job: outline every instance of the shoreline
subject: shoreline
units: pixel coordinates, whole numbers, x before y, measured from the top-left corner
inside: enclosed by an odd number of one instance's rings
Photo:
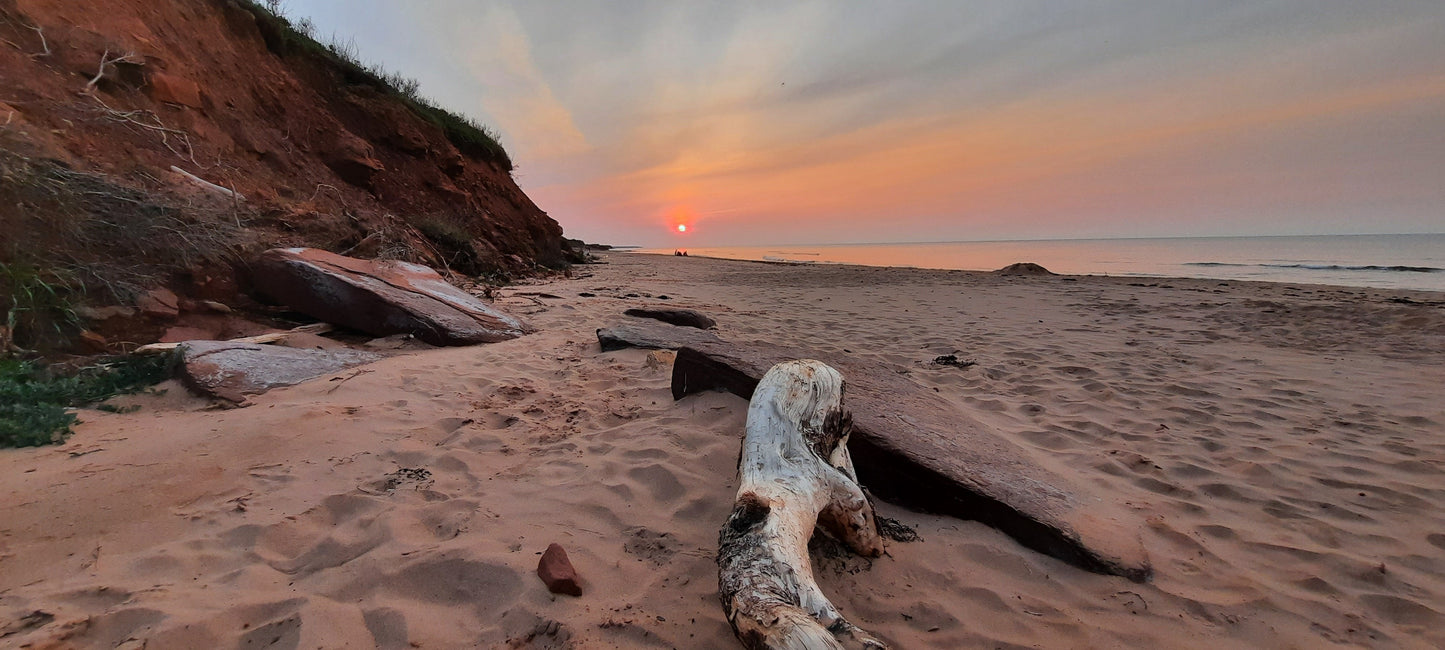
[[[1445,292],[1445,235],[1345,235],[1326,237],[1145,238],[916,243],[906,244],[846,244],[815,246],[727,246],[687,248],[691,254],[721,258],[832,264],[847,263],[877,266],[905,266],[943,270],[994,270],[1018,261],[1033,261],[1057,273],[1142,278],[1184,277],[1389,288]],[[634,250],[665,254],[672,250],[643,248]]]
[[[1445,290],[1391,288],[1304,282],[1288,282],[1273,280],[1256,280],[1179,276],[1084,274],[1055,273],[1051,271],[1052,275],[1044,277],[1125,281],[1130,283],[1176,281],[1184,283],[1197,282],[1236,283],[1245,285],[1277,286],[1283,289],[1309,288],[1314,290],[1361,291],[1376,293],[1389,293],[1410,294],[1399,296],[1413,299],[1420,298],[1420,303],[1426,306],[1445,305]],[[701,259],[724,262],[739,262],[768,265],[800,267],[837,267],[863,269],[890,269],[954,274],[958,273],[991,276],[998,270],[953,269],[912,266],[862,264],[847,262],[819,262],[783,260],[763,260],[732,258],[704,255],[689,255],[685,259]],[[667,253],[632,250],[617,250],[608,252],[623,255],[645,255],[669,258],[676,257]]]
[[[305,647],[737,647],[717,601],[716,537],[734,502],[737,452],[748,402],[721,392],[671,399],[669,352],[599,351],[594,329],[624,320],[623,309],[642,306],[690,307],[714,317],[723,340],[760,340],[886,366],[989,427],[1035,462],[1075,483],[1081,496],[1130,510],[1156,574],[1149,584],[1089,573],[1035,552],[985,525],[876,502],[879,514],[916,529],[922,541],[890,544],[875,560],[823,553],[812,559],[820,586],[850,621],[900,647],[1354,647],[1427,648],[1445,644],[1445,406],[1445,309],[1389,302],[1397,291],[1239,281],[995,275],[981,272],[833,265],[790,268],[750,261],[603,252],[601,264],[499,291],[497,306],[530,321],[539,332],[493,345],[422,350],[255,397],[248,408],[219,411],[171,386],[166,394],[119,398],[136,412],[83,411],[74,436],[62,446],[0,451],[0,534],[0,626],[34,622],[3,641],[83,647],[228,647],[280,637]],[[534,575],[539,555],[553,541],[563,545],[582,578],[583,597],[552,596]],[[948,353],[977,363],[965,369],[932,363]]]

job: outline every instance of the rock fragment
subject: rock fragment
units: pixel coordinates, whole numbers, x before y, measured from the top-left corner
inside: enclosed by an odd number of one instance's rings
[[[712,329],[716,327],[716,322],[711,318],[697,311],[686,309],[666,309],[632,308],[625,311],[624,315],[640,318],[648,318],[679,326],[703,329]]]
[[[581,596],[582,592],[578,576],[567,555],[566,551],[557,543],[551,543],[543,554],[537,568],[537,574],[552,593],[565,594],[575,596]]]

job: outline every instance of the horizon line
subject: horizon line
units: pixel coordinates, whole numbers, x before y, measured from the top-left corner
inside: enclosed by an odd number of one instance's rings
[[[1240,235],[1192,235],[1170,236],[1025,238],[1011,239],[899,241],[810,243],[727,244],[715,245],[700,245],[695,248],[756,247],[781,246],[851,246],[986,243],[1097,241],[1161,240],[1166,239],[1244,239],[1267,238],[1330,237],[1359,237],[1445,235],[1445,232],[1397,232],[1395,233],[1326,233],[1304,234]],[[607,244],[613,248],[666,248],[666,247],[626,244]]]

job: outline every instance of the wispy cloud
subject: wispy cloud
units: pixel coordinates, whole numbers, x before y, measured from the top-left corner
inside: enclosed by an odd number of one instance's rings
[[[361,48],[376,59],[393,60],[382,25],[408,20],[419,33],[400,60],[422,67],[424,89],[494,122],[520,162],[519,181],[572,234],[591,239],[651,243],[666,241],[679,209],[698,221],[690,236],[716,242],[914,240],[976,237],[1305,232],[1354,228],[1364,212],[1390,230],[1440,229],[1445,122],[1445,7],[1431,3],[1205,2],[1122,1],[1068,5],[1003,2],[791,3],[390,3],[373,0],[296,0],[299,9],[357,33]]]

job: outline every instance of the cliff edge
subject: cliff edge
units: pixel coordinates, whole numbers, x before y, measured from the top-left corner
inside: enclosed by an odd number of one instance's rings
[[[355,57],[334,45],[322,45],[265,6],[241,0],[120,0],[84,4],[66,0],[0,0],[0,250],[0,285],[10,297],[61,292],[88,304],[133,304],[150,289],[167,286],[183,298],[234,305],[245,301],[247,260],[273,246],[309,246],[354,256],[405,259],[468,275],[503,278],[566,265],[569,253],[561,228],[526,196],[511,178],[512,161],[486,128],[420,98],[413,82],[356,64]],[[21,321],[74,305],[58,299],[20,306]],[[22,337],[24,322],[11,326],[10,336]]]

